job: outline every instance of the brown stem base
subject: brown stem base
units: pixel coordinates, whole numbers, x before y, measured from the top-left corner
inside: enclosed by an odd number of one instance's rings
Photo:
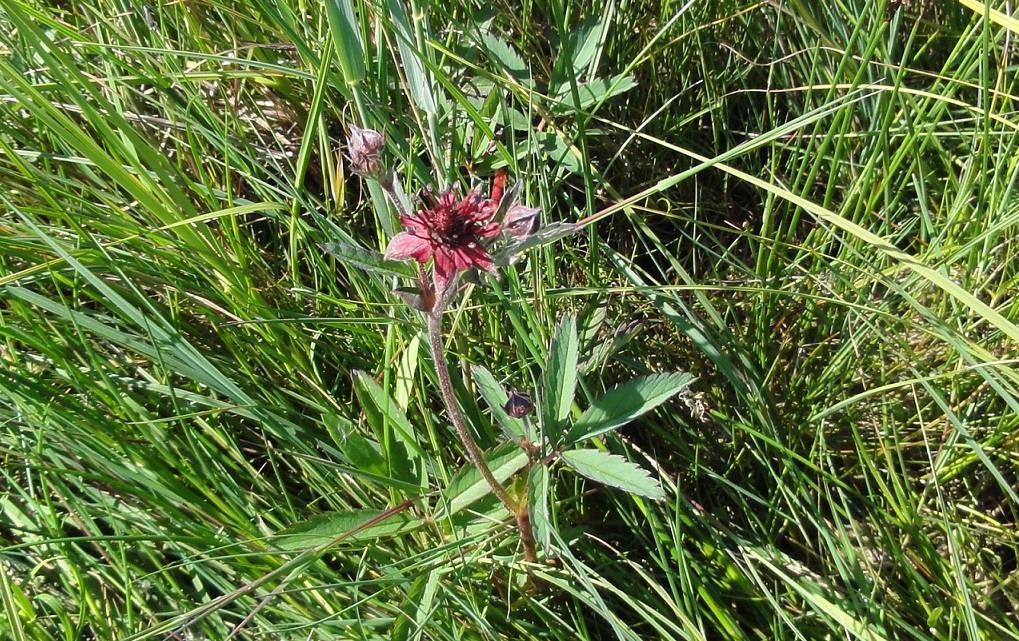
[[[516,514],[516,520],[520,535],[524,551],[524,559],[529,563],[533,563],[537,562],[536,546],[530,516],[530,510],[527,502],[522,502],[521,506]]]

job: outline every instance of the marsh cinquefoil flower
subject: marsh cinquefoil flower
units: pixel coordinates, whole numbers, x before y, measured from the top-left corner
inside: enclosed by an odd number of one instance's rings
[[[411,215],[401,216],[400,221],[405,230],[392,238],[384,256],[392,260],[413,259],[422,264],[434,258],[435,281],[440,287],[457,273],[474,267],[494,273],[495,266],[484,242],[499,235],[500,224],[491,220],[497,208],[495,201],[482,195],[480,189],[474,189],[461,199],[454,188],[437,195],[425,192],[426,207]]]

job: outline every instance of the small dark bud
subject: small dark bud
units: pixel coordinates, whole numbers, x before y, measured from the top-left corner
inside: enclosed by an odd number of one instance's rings
[[[514,418],[522,418],[532,413],[534,409],[534,405],[532,401],[528,396],[514,392],[510,392],[508,400],[504,406],[504,411],[510,416]]]
[[[385,144],[385,137],[380,133],[370,129],[363,129],[351,124],[347,141],[348,153],[351,170],[362,177],[377,178],[381,175],[381,154]]]

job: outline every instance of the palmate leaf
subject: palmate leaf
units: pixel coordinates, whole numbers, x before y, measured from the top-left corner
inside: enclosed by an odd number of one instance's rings
[[[381,452],[378,444],[356,433],[351,433],[344,436],[340,449],[347,458],[350,464],[359,470],[372,474],[385,476],[388,472],[386,461]]]
[[[661,404],[688,386],[695,379],[691,374],[676,372],[672,373],[657,374],[636,378],[613,388],[595,402],[584,412],[566,437],[566,443],[576,443],[585,439],[605,433],[624,425]]]
[[[550,553],[551,533],[552,526],[549,511],[549,494],[550,477],[549,468],[545,465],[536,465],[530,470],[527,487],[530,515],[535,541],[546,553]]]
[[[368,424],[372,427],[380,443],[388,443],[388,449],[382,452],[389,464],[391,474],[400,480],[416,483],[422,488],[427,487],[428,481],[426,470],[425,456],[414,435],[414,429],[407,417],[397,404],[367,372],[356,370],[353,374],[354,389]],[[386,437],[388,431],[394,438],[390,439]]]
[[[651,477],[646,470],[620,456],[592,449],[578,449],[561,453],[561,458],[567,465],[579,474],[591,480],[635,494],[654,499],[665,499],[665,493],[659,482]]]
[[[444,492],[446,502],[436,520],[451,516],[491,493],[490,487],[475,466],[468,464],[456,474]],[[498,482],[503,483],[527,464],[527,453],[514,443],[505,443],[485,452],[485,460]]]
[[[500,429],[506,437],[514,441],[525,436],[522,420],[509,416],[504,409],[508,396],[502,387],[488,369],[480,365],[473,365],[471,369],[474,380],[482,396],[488,405]]]
[[[568,32],[561,45],[558,56],[554,64],[550,87],[559,87],[570,84],[570,78],[579,79],[586,75],[587,69],[597,52],[599,41],[602,35],[604,24],[598,17],[592,16],[587,19]]]
[[[509,75],[526,86],[530,86],[530,73],[527,63],[519,53],[510,44],[491,33],[487,32],[481,34],[482,44],[494,60],[498,62]]]
[[[579,84],[577,88],[579,104],[574,106],[569,85],[563,86],[556,98],[560,103],[557,107],[557,111],[569,110],[577,108],[587,109],[629,91],[638,85],[632,75],[622,74],[608,78],[598,78]]]

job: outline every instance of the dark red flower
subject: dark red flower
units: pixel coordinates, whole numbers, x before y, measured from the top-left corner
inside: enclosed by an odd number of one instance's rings
[[[450,189],[439,195],[425,194],[426,207],[414,214],[400,217],[400,221],[405,230],[394,237],[388,245],[385,257],[394,260],[414,259],[422,264],[433,258],[436,283],[447,283],[456,273],[474,267],[495,273],[495,267],[483,241],[498,235],[500,226],[491,220],[498,205],[489,198],[484,197],[478,189],[473,190],[460,200],[457,190]]]

